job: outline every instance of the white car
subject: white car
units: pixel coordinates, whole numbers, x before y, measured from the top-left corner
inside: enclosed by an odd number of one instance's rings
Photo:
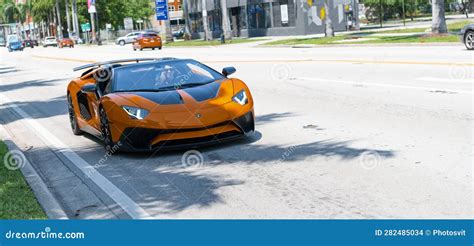
[[[132,32],[122,37],[117,38],[116,40],[116,44],[123,46],[126,44],[134,42],[134,41],[138,36],[141,32]]]
[[[43,41],[43,47],[46,47],[51,46],[56,47],[58,46],[57,39],[55,37],[49,36],[51,37],[45,37],[45,39]]]

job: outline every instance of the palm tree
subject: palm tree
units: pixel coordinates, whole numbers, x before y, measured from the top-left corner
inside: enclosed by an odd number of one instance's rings
[[[61,9],[59,7],[59,0],[56,0],[56,11],[57,25],[58,31],[57,36],[60,40],[63,36],[63,26],[61,24]]]
[[[232,39],[232,35],[228,13],[227,5],[226,4],[226,0],[220,0],[222,16],[222,29],[225,40],[228,40]]]
[[[22,5],[20,4],[17,5],[14,0],[4,0],[2,6],[2,14],[5,22],[10,23],[16,23],[16,28],[18,36],[19,34],[19,24],[24,22],[24,10]]]
[[[334,37],[334,30],[331,17],[331,8],[332,6],[329,0],[325,0],[324,4],[325,12],[325,36],[328,37]]]
[[[432,33],[440,34],[445,33],[447,33],[447,29],[445,15],[445,11],[444,0],[432,0]]]
[[[2,7],[2,12],[5,21],[10,23],[19,22],[23,20],[23,12],[24,12],[21,5],[17,5],[14,0],[4,0]]]
[[[202,0],[201,6],[202,12],[202,16],[204,32],[204,38],[207,42],[208,41],[212,40],[212,33],[210,32],[209,25],[208,21],[206,4],[206,0]]]
[[[185,19],[184,35],[184,39],[186,40],[190,40],[191,38],[191,29],[190,24],[191,22],[189,14],[190,3],[189,0],[183,0],[182,3],[184,19]]]
[[[79,29],[79,25],[77,9],[77,0],[72,0],[72,18],[74,31],[77,36],[79,36],[80,31]]]
[[[167,20],[165,20],[165,24],[166,34],[165,32],[166,38],[165,36],[166,40],[167,43],[172,42],[174,41],[171,28],[171,23],[169,19]]]
[[[66,14],[67,24],[68,37],[71,38],[71,20],[69,10],[69,0],[65,0],[65,10]]]

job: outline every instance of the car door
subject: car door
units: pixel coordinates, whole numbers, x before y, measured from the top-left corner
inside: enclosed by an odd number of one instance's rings
[[[127,40],[126,38],[127,43],[132,43],[136,38],[138,34],[136,33],[129,33],[131,34],[127,35]]]

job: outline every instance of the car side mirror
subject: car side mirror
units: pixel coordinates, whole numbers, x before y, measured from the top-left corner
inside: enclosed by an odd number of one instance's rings
[[[94,92],[95,93],[97,88],[95,84],[87,84],[81,87],[81,91],[84,93]]]
[[[227,76],[232,74],[236,72],[236,71],[235,67],[225,67],[224,69],[223,67],[222,73],[223,75],[227,77]]]

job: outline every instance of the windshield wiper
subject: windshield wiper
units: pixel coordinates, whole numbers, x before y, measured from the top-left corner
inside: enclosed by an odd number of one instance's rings
[[[168,91],[174,89],[174,87],[169,87],[171,88],[165,87],[157,89],[142,89],[134,90],[130,90],[116,91],[119,92],[157,92]]]
[[[210,80],[212,81],[209,81],[201,83],[187,83],[179,85],[179,88],[187,88],[199,86],[203,85],[208,84],[214,81],[215,80]]]

